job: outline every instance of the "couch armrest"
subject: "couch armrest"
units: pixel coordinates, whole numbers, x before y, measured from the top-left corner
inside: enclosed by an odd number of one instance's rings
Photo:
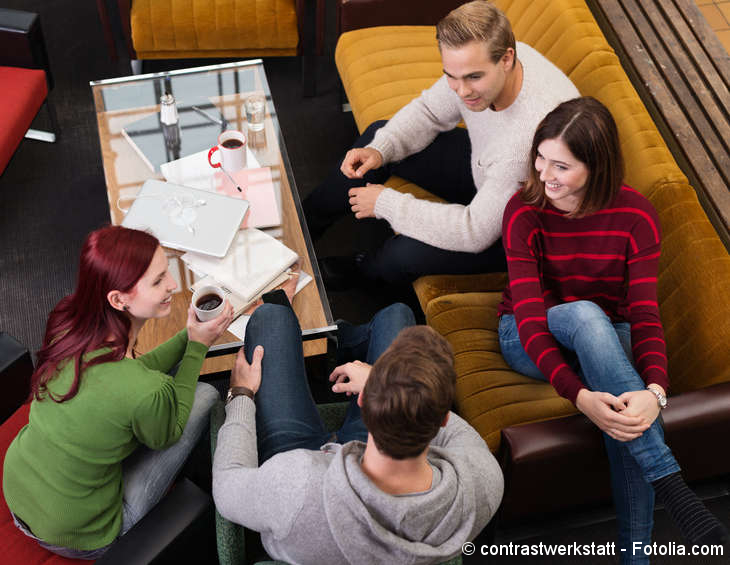
[[[423,312],[426,313],[429,302],[438,297],[451,294],[479,292],[501,292],[507,284],[507,273],[486,273],[474,275],[431,275],[423,276],[414,281],[413,286],[418,298]]]
[[[6,66],[39,69],[45,70],[49,91],[53,86],[53,78],[51,74],[45,44],[38,14],[24,11],[0,8],[0,65]]]
[[[464,0],[441,0],[437,2],[425,2],[421,0],[399,0],[395,3],[391,0],[339,0],[337,18],[337,35],[356,29],[388,25],[434,25],[450,11],[464,3]]]
[[[126,565],[132,563],[149,563],[159,555],[211,506],[212,498],[185,477],[177,482],[173,489],[139,522],[115,543],[101,558],[96,561],[97,565]]]
[[[571,508],[588,507],[609,501],[611,494],[608,462],[600,430],[581,413],[567,417],[506,427],[502,431],[501,465],[505,476],[505,493],[501,508],[504,523],[516,522],[528,515],[545,515]],[[666,440],[682,469],[683,476],[689,481],[701,480],[725,475],[730,472],[730,452],[717,447],[725,444],[727,431],[730,426],[730,382],[670,397],[667,409],[662,412]]]

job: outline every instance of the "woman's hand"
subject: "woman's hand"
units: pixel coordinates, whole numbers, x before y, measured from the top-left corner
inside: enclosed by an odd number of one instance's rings
[[[578,394],[576,401],[576,407],[603,431],[613,438],[619,441],[629,441],[640,437],[650,424],[645,422],[644,418],[634,415],[628,415],[623,413],[627,405],[618,397],[606,392],[591,391],[584,388]]]
[[[187,330],[189,340],[199,342],[209,347],[222,335],[231,323],[233,319],[233,308],[228,300],[226,300],[222,313],[217,317],[205,322],[201,322],[197,318],[192,304],[188,307]]]
[[[637,391],[629,391],[622,394],[618,398],[626,407],[622,410],[622,414],[629,416],[635,416],[641,418],[643,423],[647,424],[647,427],[652,424],[657,417],[660,411],[656,396],[650,390],[641,390]]]
[[[359,361],[354,361],[336,367],[329,376],[329,381],[335,383],[332,387],[333,392],[340,393],[344,392],[349,396],[353,394],[358,394],[362,391],[369,376],[372,366],[366,363]]]

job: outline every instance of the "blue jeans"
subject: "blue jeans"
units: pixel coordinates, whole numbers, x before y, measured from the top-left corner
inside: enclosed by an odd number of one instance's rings
[[[255,346],[262,345],[264,349],[261,385],[256,395],[256,422],[259,465],[277,453],[300,448],[317,450],[324,444],[333,440],[343,443],[353,440],[367,441],[367,434],[355,396],[351,397],[343,425],[334,435],[327,431],[318,412],[307,382],[299,323],[291,308],[272,304],[264,304],[255,311],[246,328],[245,351],[250,364]],[[378,312],[368,324],[356,326],[339,322],[338,361],[342,363],[357,359],[373,364],[386,349],[402,329],[415,324],[413,313],[406,305],[396,303]]]
[[[547,312],[548,329],[562,347],[565,360],[573,367],[590,390],[608,392],[616,396],[628,391],[644,389],[646,385],[632,365],[630,325],[626,323],[613,323],[600,307],[589,301],[578,301],[549,308]],[[604,440],[610,464],[612,486],[619,530],[619,545],[622,563],[648,563],[648,559],[641,551],[632,556],[633,541],[650,544],[653,524],[654,490],[650,483],[679,470],[679,466],[665,443],[660,417],[639,438],[626,442],[617,441],[604,433]],[[500,318],[499,331],[500,345],[503,357],[513,370],[535,379],[547,380],[528,356],[521,344],[513,315],[505,314]]]
[[[189,417],[180,439],[170,447],[160,450],[153,450],[145,446],[141,445],[122,462],[123,501],[122,512],[122,524],[119,537],[123,535],[152,509],[162,498],[168,490],[209,423],[209,413],[220,396],[217,390],[209,384],[199,382],[196,387],[195,396]],[[89,550],[82,550],[49,544],[36,537],[25,523],[13,514],[15,525],[26,535],[38,541],[39,545],[52,552],[67,558],[95,560],[101,557],[115,542],[100,548]]]

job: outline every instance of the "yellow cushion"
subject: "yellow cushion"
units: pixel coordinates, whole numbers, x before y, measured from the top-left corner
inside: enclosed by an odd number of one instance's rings
[[[442,72],[442,65],[435,37],[435,28],[431,26],[383,26],[350,31],[339,37],[335,53],[335,61],[358,128],[361,132],[374,121],[389,118],[399,109],[435,82]]]
[[[501,429],[508,426],[559,417],[575,413],[575,408],[571,402],[558,396],[551,385],[521,375],[511,370],[501,356],[497,331],[497,307],[501,298],[501,293],[462,293],[442,296],[430,301],[426,310],[427,323],[447,338],[454,351],[457,377],[456,392],[456,409],[483,437],[492,451],[497,451],[500,444]]]
[[[299,41],[295,0],[133,0],[131,8],[131,23],[133,43],[139,59],[202,57],[247,57],[267,54],[288,55],[295,53]]]

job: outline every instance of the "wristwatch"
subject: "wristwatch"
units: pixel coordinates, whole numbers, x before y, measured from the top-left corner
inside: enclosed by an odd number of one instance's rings
[[[253,400],[254,398],[254,391],[247,387],[243,386],[236,386],[229,388],[228,393],[226,399],[226,405],[235,397],[243,395],[247,396]]]
[[[667,400],[666,396],[659,391],[652,387],[648,386],[646,388],[650,391],[656,396],[658,405],[662,409],[666,408],[667,404]]]

